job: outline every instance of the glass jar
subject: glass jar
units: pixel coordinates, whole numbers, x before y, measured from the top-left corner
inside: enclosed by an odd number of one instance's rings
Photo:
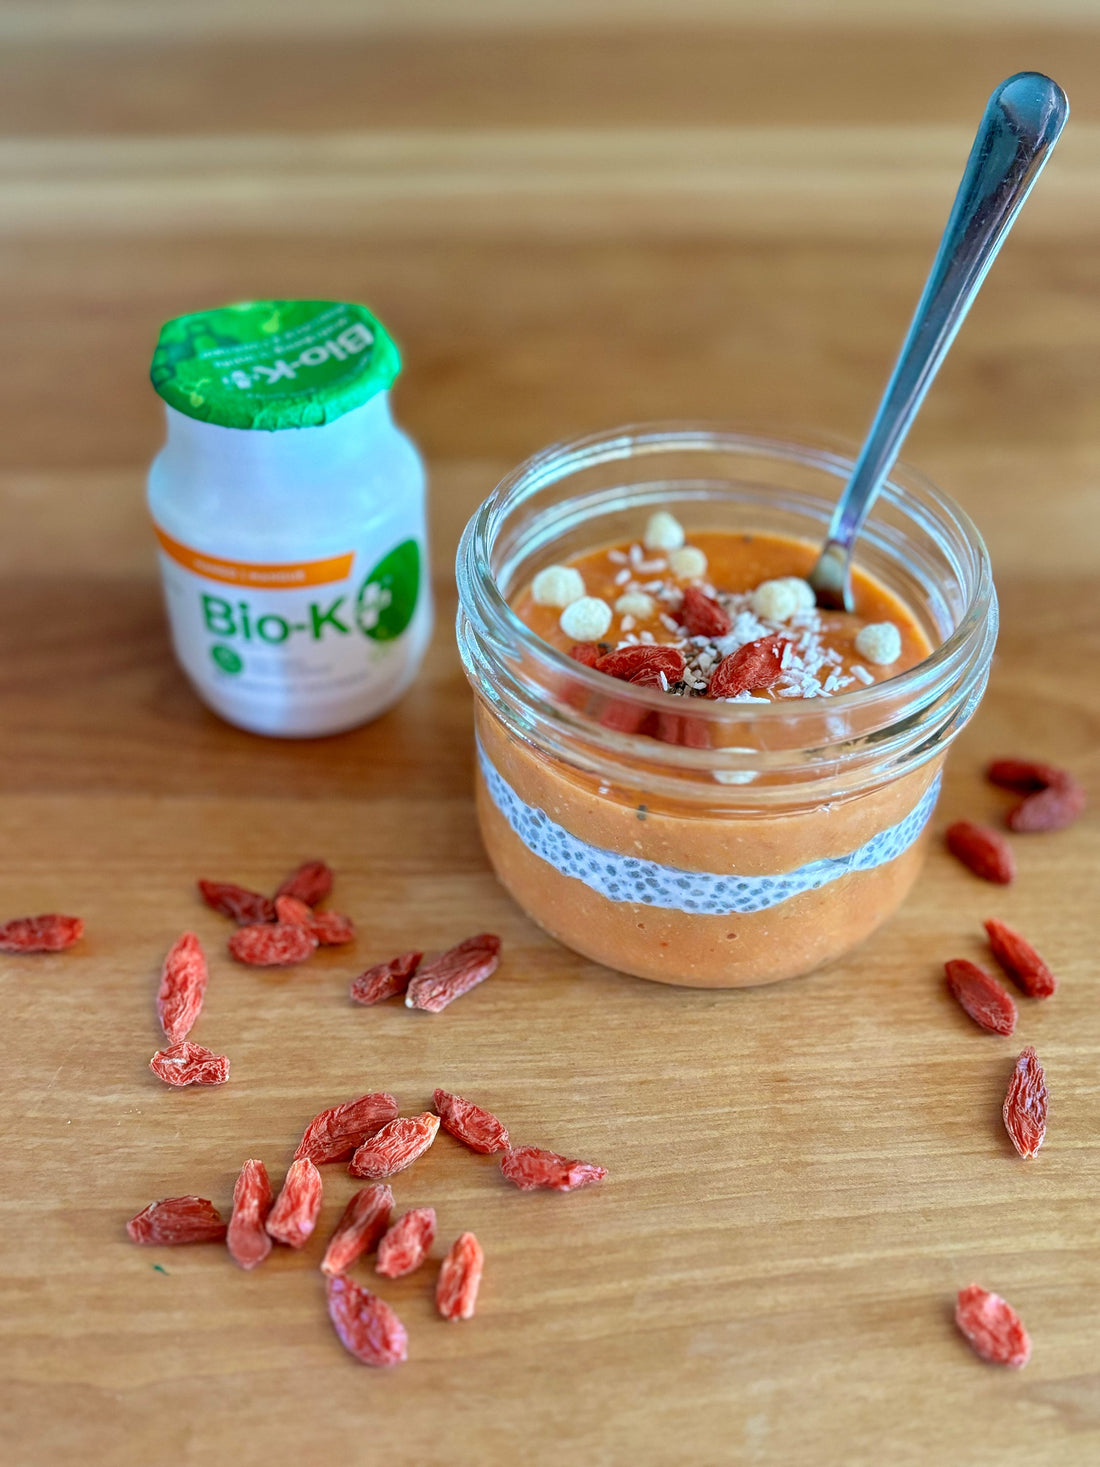
[[[551,447],[510,473],[468,522],[458,553],[458,642],[475,698],[478,813],[485,846],[501,881],[538,925],[579,953],[627,973],[680,985],[726,987],[761,984],[809,972],[855,947],[895,911],[919,874],[946,751],[982,699],[996,636],[997,608],[986,547],[968,516],[914,470],[896,467],[859,539],[859,564],[909,606],[935,650],[924,661],[891,679],[831,698],[750,704],[681,698],[613,680],[574,662],[530,631],[508,605],[539,568],[615,542],[633,540],[654,508],[670,509],[687,530],[772,533],[819,543],[854,460],[840,450],[690,425],[628,427]],[[628,732],[647,721],[652,733]]]

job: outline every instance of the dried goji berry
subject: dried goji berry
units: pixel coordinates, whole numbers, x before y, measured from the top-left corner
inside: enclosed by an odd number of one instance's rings
[[[313,907],[330,894],[333,883],[333,872],[324,861],[314,860],[304,863],[287,877],[277,889],[276,896],[292,896]]]
[[[346,1349],[364,1364],[381,1367],[403,1362],[407,1356],[407,1335],[404,1327],[392,1309],[375,1295],[342,1274],[328,1279],[327,1290],[328,1311],[337,1334]]]
[[[344,945],[354,940],[355,930],[353,921],[345,915],[331,910],[315,912],[310,930],[321,946],[333,946]]]
[[[331,1277],[343,1273],[358,1257],[374,1248],[388,1229],[394,1201],[392,1191],[388,1185],[376,1185],[361,1189],[351,1198],[330,1240],[320,1266],[323,1273]]]
[[[352,1158],[348,1170],[354,1176],[376,1179],[388,1178],[407,1168],[431,1146],[439,1127],[439,1116],[426,1112],[414,1117],[400,1118],[390,1122],[359,1147]]]
[[[231,955],[239,962],[253,966],[288,966],[303,961],[312,955],[318,945],[317,940],[310,929],[297,923],[258,924],[241,927],[229,938],[228,945]]]
[[[590,1185],[605,1179],[607,1170],[600,1166],[566,1158],[556,1153],[533,1146],[522,1146],[507,1150],[501,1160],[501,1170],[504,1176],[522,1190],[548,1188],[565,1192]]]
[[[35,917],[17,918],[0,925],[0,952],[15,953],[39,953],[65,950],[75,944],[83,935],[84,923],[80,918],[58,914],[45,914]]]
[[[986,777],[993,784],[1021,793],[1029,793],[1043,789],[1067,777],[1067,771],[1040,761],[1013,759],[999,759],[990,763],[986,771]]]
[[[490,976],[498,966],[501,943],[499,936],[483,933],[468,939],[422,965],[408,987],[406,994],[406,1006],[437,1013]]]
[[[434,1240],[436,1231],[436,1213],[432,1207],[422,1207],[407,1212],[390,1227],[379,1243],[376,1270],[380,1275],[393,1278],[404,1277],[415,1271],[424,1261]]]
[[[242,1268],[251,1269],[261,1264],[271,1251],[272,1243],[265,1226],[272,1202],[272,1192],[266,1168],[261,1160],[249,1159],[243,1166],[234,1188],[232,1213],[227,1232],[227,1245],[229,1253]]]
[[[422,952],[412,951],[368,969],[353,981],[350,988],[350,997],[357,1003],[370,1006],[405,992],[422,959]]]
[[[719,638],[728,635],[732,625],[731,618],[719,602],[694,585],[689,585],[684,592],[682,605],[677,618],[685,627],[690,635],[711,638]]]
[[[637,707],[619,700],[612,700],[604,705],[599,716],[599,723],[604,727],[613,731],[628,734],[648,733],[652,722],[652,710],[642,707]]]
[[[707,693],[710,699],[731,698],[743,692],[756,693],[770,688],[781,677],[783,652],[787,642],[780,636],[770,635],[747,644],[722,660],[712,675]]]
[[[684,656],[677,648],[659,644],[635,644],[613,650],[600,657],[595,665],[596,670],[608,676],[640,686],[667,687],[682,679],[686,664]]]
[[[1051,831],[1064,828],[1069,825],[1083,812],[1086,802],[1085,792],[1073,775],[1064,769],[1039,761],[1012,759],[999,759],[990,764],[986,772],[990,782],[1028,796],[1007,815],[1008,828],[1020,833]]]
[[[436,1285],[436,1300],[438,1311],[443,1318],[452,1321],[473,1318],[484,1265],[484,1253],[474,1233],[464,1231],[455,1241],[442,1263]]]
[[[699,749],[709,749],[711,745],[709,729],[702,719],[687,715],[679,715],[662,711],[657,714],[657,723],[654,736],[664,742],[685,747]]]
[[[270,922],[275,920],[275,906],[271,898],[233,883],[219,882],[200,879],[197,884],[203,899],[211,908],[242,925]]]
[[[157,1011],[163,1030],[172,1046],[187,1038],[201,1010],[208,979],[207,963],[199,938],[193,933],[183,933],[164,958],[157,1000]]]
[[[1027,1331],[1017,1314],[1004,1299],[974,1284],[958,1292],[955,1317],[958,1328],[978,1355],[986,1361],[1015,1368],[1023,1367],[1029,1359],[1031,1346]]]
[[[308,1158],[317,1165],[345,1160],[368,1138],[398,1116],[399,1108],[395,1097],[387,1092],[372,1092],[321,1112],[308,1125],[294,1155],[295,1159]]]
[[[678,714],[661,711],[658,715],[654,735],[659,741],[674,745],[679,745],[681,741],[681,725],[683,720]]]
[[[1014,1031],[1017,1020],[1017,1010],[1012,998],[1003,987],[974,963],[964,959],[948,960],[945,967],[948,988],[969,1017],[982,1028],[1001,1035],[1009,1035]]]
[[[211,1201],[191,1195],[166,1198],[150,1204],[127,1222],[127,1233],[134,1243],[169,1246],[207,1242],[221,1242],[227,1235],[226,1225]]]
[[[601,654],[597,643],[588,642],[575,644],[570,648],[568,655],[574,660],[590,668],[594,668]]]
[[[296,1249],[303,1247],[314,1230],[323,1200],[323,1185],[320,1173],[308,1157],[291,1162],[281,1191],[266,1219],[266,1232],[275,1240]]]
[[[313,909],[307,904],[296,897],[283,895],[276,898],[274,903],[275,915],[275,920],[281,923],[310,927],[314,916]]]
[[[481,1154],[491,1154],[507,1149],[509,1142],[508,1131],[494,1114],[461,1097],[437,1088],[434,1092],[434,1103],[443,1127],[472,1150]]]
[[[205,1047],[183,1040],[155,1053],[149,1064],[150,1070],[160,1079],[171,1086],[204,1085],[216,1085],[224,1083],[229,1078],[230,1062],[227,1056],[217,1054]]]
[[[998,831],[967,821],[958,821],[951,825],[944,834],[948,850],[977,876],[994,883],[1009,884],[1015,877],[1015,863],[1012,851],[1005,838]]]
[[[314,937],[319,945],[328,946],[342,945],[354,940],[354,925],[350,918],[332,911],[316,912],[300,899],[289,896],[280,896],[275,901],[277,921],[281,923],[304,926]]]
[[[1018,1153],[1025,1158],[1033,1158],[1044,1141],[1048,1107],[1048,1095],[1043,1068],[1033,1047],[1028,1045],[1022,1052],[1016,1062],[1006,1095],[1002,1111],[1005,1127]]]
[[[1007,826],[1016,833],[1036,833],[1060,830],[1072,825],[1085,809],[1086,799],[1084,789],[1070,776],[1064,782],[1053,784],[1023,799],[1006,817]]]
[[[1054,974],[1033,947],[1018,933],[997,919],[989,919],[984,923],[993,955],[1027,995],[1036,998],[1047,998],[1055,992],[1057,984]]]

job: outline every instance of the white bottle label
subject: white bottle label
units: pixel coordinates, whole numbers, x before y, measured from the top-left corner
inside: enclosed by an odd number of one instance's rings
[[[407,662],[404,645],[398,645],[414,617],[420,597],[422,548],[415,538],[407,538],[377,557],[377,543],[323,559],[292,563],[262,564],[229,560],[192,549],[157,529],[167,603],[177,655],[195,684],[214,701],[250,701],[261,707],[347,703],[350,708],[375,690],[383,692],[401,679]]]

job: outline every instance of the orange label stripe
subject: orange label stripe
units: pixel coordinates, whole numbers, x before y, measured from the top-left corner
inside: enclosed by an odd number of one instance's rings
[[[351,574],[354,552],[325,559],[292,563],[265,564],[233,561],[199,552],[171,538],[154,524],[154,529],[161,548],[169,557],[188,570],[202,577],[227,584],[272,590],[289,589],[343,581]]]

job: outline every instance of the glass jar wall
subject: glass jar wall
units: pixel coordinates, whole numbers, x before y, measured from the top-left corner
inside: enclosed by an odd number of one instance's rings
[[[896,909],[918,876],[946,750],[981,701],[996,635],[996,603],[985,546],[968,517],[920,475],[898,466],[860,537],[859,564],[912,610],[934,650],[923,662],[891,679],[829,698],[750,704],[684,698],[616,681],[572,661],[526,628],[509,604],[538,569],[603,545],[634,538],[654,508],[670,509],[689,533],[722,530],[820,541],[852,459],[831,449],[691,426],[626,428],[547,449],[511,473],[470,519],[458,553],[459,646],[475,695],[478,812],[485,845],[500,880],[540,926],[580,953],[628,973],[678,984],[719,987],[759,984],[807,972],[855,947]]]

